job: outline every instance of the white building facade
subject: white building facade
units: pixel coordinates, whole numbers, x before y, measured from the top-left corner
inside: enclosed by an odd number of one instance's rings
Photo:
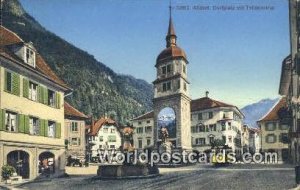
[[[141,150],[144,148],[149,147],[154,145],[153,136],[154,138],[154,132],[153,127],[154,125],[153,112],[149,112],[147,113],[142,115],[132,120],[132,123],[134,127],[134,132],[133,137],[134,148]]]
[[[191,117],[192,145],[193,149],[202,152],[209,151],[213,142],[218,139],[223,141],[225,145],[231,148],[235,152],[241,153],[242,149],[241,142],[241,134],[243,123],[242,123],[244,116],[237,107],[221,102],[212,99],[208,97],[204,97],[196,100],[192,100],[191,107],[192,112]]]
[[[108,150],[120,150],[121,144],[122,146],[121,134],[118,126],[116,122],[113,120],[109,118],[102,118],[97,121],[92,123],[88,130],[88,144],[90,157],[95,159],[95,158],[99,157],[99,151]]]

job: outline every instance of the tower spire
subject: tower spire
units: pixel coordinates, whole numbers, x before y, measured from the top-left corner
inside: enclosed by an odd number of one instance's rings
[[[169,11],[169,21],[168,32],[166,38],[166,43],[167,41],[166,47],[175,46],[176,46],[176,42],[177,36],[176,36],[174,27],[172,19],[172,9],[171,2],[170,0]]]

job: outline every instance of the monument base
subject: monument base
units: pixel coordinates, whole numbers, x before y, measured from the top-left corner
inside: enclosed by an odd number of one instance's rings
[[[143,165],[101,165],[100,167],[99,165],[97,172],[98,178],[103,179],[116,179],[135,178],[141,178],[154,177],[159,175],[159,171],[157,166]]]

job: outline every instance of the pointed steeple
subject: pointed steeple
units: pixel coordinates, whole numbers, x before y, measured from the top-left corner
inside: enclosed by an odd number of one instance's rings
[[[176,46],[176,42],[177,36],[176,36],[174,27],[172,19],[172,8],[171,3],[170,1],[169,12],[170,16],[169,17],[169,23],[168,32],[166,38],[166,43],[167,41],[166,47],[175,46]]]

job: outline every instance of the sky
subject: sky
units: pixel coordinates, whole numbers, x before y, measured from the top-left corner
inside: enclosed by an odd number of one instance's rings
[[[190,83],[190,93],[193,100],[205,96],[205,91],[209,91],[209,97],[242,107],[265,98],[277,98],[278,94],[281,66],[282,60],[290,53],[289,37],[288,0],[172,0],[172,15],[176,33],[178,46],[185,50],[189,62],[188,67],[188,76]],[[137,78],[144,79],[150,83],[155,80],[156,75],[155,66],[156,58],[166,45],[165,38],[167,31],[169,16],[169,0],[43,0],[20,0],[26,11],[46,28],[69,42],[93,55],[97,59],[119,73],[132,75]],[[228,10],[228,6],[235,9]]]

